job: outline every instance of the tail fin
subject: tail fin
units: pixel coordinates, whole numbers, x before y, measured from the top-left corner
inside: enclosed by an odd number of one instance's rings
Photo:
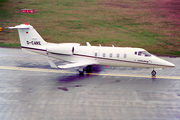
[[[19,36],[20,38],[21,46],[23,47],[40,46],[47,45],[47,41],[46,43],[43,39],[33,27],[33,26],[30,25],[26,23],[27,24],[16,25],[18,26],[12,27],[7,27],[10,29],[18,29]]]

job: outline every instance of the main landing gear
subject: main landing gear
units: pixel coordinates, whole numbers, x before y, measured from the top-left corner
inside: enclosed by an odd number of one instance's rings
[[[84,71],[88,72],[86,73],[91,73],[92,69],[91,71],[92,66],[88,65],[87,67],[80,67],[79,69],[79,73],[80,75],[84,75]]]
[[[79,75],[84,75],[84,67],[79,67]]]
[[[79,71],[79,75],[84,75],[84,71]]]
[[[150,73],[152,74],[152,78],[156,78],[156,71],[154,70]]]

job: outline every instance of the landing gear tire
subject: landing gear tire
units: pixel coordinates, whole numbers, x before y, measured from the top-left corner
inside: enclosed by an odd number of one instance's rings
[[[92,69],[91,71],[92,66],[87,66],[86,69],[86,73],[91,73]]]
[[[84,75],[84,71],[79,71],[79,75]]]
[[[152,74],[152,78],[155,78],[156,76],[156,71],[154,70],[150,73]]]

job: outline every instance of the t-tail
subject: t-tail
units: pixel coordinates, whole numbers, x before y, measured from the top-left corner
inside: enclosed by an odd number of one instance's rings
[[[20,38],[21,46],[23,47],[34,46],[47,45],[47,41],[46,43],[43,39],[33,27],[33,26],[30,25],[26,23],[27,24],[16,25],[18,26],[12,27],[7,27],[10,29],[18,29],[19,36]]]
[[[43,39],[33,27],[34,26],[32,26],[27,23],[19,25],[18,25],[14,27],[7,27],[10,29],[18,29],[19,37],[20,38],[21,46],[22,48],[27,49],[30,51],[34,52],[41,51],[46,51],[46,46],[48,43],[43,40]]]

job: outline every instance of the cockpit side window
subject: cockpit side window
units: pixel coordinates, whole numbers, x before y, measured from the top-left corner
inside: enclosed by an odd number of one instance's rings
[[[142,56],[142,52],[140,50],[138,53],[139,56]]]
[[[152,55],[148,52],[146,51],[139,51],[138,54],[138,56],[142,56],[149,57]],[[135,54],[137,54],[136,51]]]

